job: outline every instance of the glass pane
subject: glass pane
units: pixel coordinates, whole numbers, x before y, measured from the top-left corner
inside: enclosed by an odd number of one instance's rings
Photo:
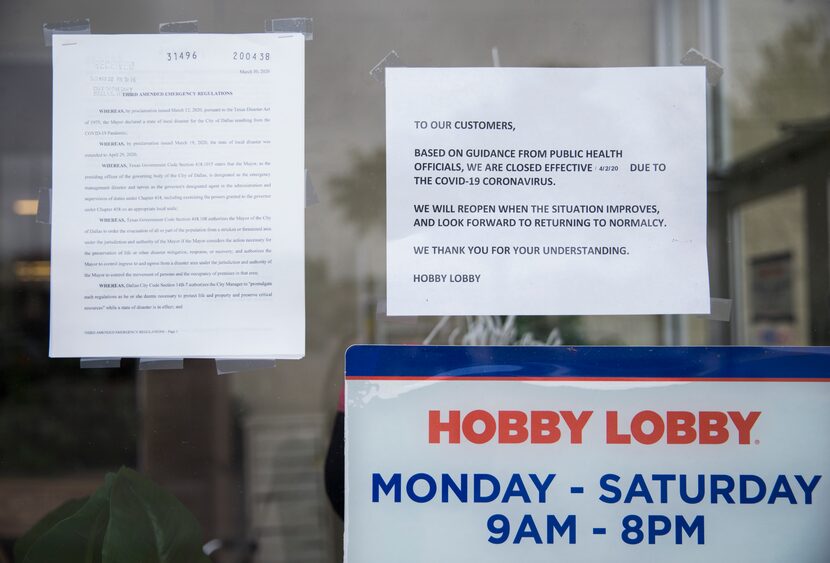
[[[326,562],[340,559],[342,523],[327,498],[324,471],[333,428],[335,447],[345,348],[353,343],[448,344],[496,342],[507,343],[629,345],[826,345],[830,343],[827,191],[830,186],[830,4],[822,0],[625,0],[509,1],[321,0],[314,2],[197,3],[173,0],[147,2],[6,0],[0,4],[0,408],[0,545],[6,550],[43,515],[68,499],[88,494],[103,483],[104,474],[123,465],[136,468],[181,500],[200,522],[206,537],[225,541],[215,560],[253,553],[256,561]],[[200,32],[260,32],[266,19],[299,16],[314,17],[314,39],[306,43],[306,165],[319,203],[306,208],[306,359],[220,375],[213,360],[186,360],[182,370],[139,370],[139,358],[124,359],[117,368],[82,369],[78,360],[48,359],[50,229],[36,220],[42,189],[60,189],[60,178],[51,178],[51,54],[43,44],[42,24],[74,17],[90,17],[94,34],[156,33],[159,23],[197,18]],[[588,67],[677,65],[690,47],[724,65],[723,79],[708,88],[709,181],[708,242],[712,297],[728,300],[732,320],[688,316],[463,318],[390,317],[385,314],[385,168],[384,87],[369,76],[369,70],[393,48],[406,66]]]

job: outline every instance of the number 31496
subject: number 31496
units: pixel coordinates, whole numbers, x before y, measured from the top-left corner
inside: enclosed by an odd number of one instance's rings
[[[193,60],[197,59],[197,51],[180,51],[178,52],[167,52],[167,61]]]

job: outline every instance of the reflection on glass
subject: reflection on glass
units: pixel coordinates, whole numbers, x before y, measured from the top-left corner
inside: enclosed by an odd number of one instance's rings
[[[186,361],[184,371],[137,372],[137,361],[122,362],[121,369],[80,370],[78,360],[48,360],[50,227],[35,222],[38,190],[61,185],[51,178],[51,61],[40,31],[43,21],[90,15],[94,33],[152,33],[160,23],[192,17],[204,32],[255,32],[277,14],[272,3],[257,0],[229,9],[219,4],[64,2],[10,0],[0,4],[0,282],[0,545],[4,550],[42,515],[68,498],[90,494],[108,472],[124,465],[135,467],[183,501],[209,537],[237,548],[214,554],[240,560],[256,545],[255,561],[338,561],[341,526],[324,495],[322,467],[341,386],[343,351],[352,342],[422,343],[443,320],[436,318],[392,318],[385,316],[385,175],[384,88],[367,75],[374,64],[393,48],[411,66],[491,66],[496,46],[501,66],[636,66],[676,63],[692,47],[719,60],[727,69],[719,85],[710,90],[710,177],[709,248],[713,296],[734,301],[732,324],[687,317],[521,317],[514,320],[515,335],[545,342],[555,329],[563,344],[828,344],[827,187],[830,169],[830,6],[825,0],[598,0],[483,2],[323,0],[287,14],[314,16],[315,38],[306,45],[306,167],[315,181],[321,202],[307,209],[307,359],[258,371],[218,376],[212,360]],[[507,324],[503,319],[448,319],[433,337],[433,344],[460,340],[476,326]]]

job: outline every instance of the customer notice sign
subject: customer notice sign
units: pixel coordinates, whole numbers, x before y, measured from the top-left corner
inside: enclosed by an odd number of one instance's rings
[[[706,246],[706,86],[704,67],[652,68],[386,68],[387,181],[387,290],[389,315],[685,314],[710,312]]]

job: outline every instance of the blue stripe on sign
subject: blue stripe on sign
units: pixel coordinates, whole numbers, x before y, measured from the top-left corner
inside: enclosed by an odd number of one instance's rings
[[[696,378],[827,379],[830,375],[830,347],[685,347],[545,346],[531,347],[509,346],[412,346],[356,345],[346,351],[346,376],[429,377],[497,377],[501,378],[545,377]]]

